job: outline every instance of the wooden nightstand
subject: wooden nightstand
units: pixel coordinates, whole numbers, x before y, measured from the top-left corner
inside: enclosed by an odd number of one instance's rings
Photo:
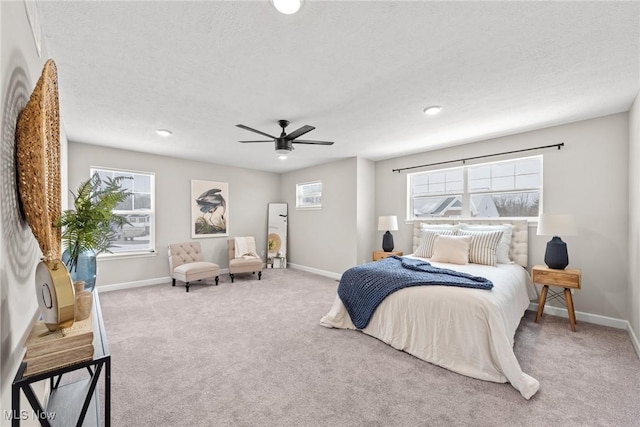
[[[375,261],[381,260],[390,256],[402,256],[404,252],[400,251],[393,251],[389,252],[381,251],[374,251],[372,256],[372,260]]]
[[[541,265],[537,265],[532,268],[532,282],[543,285],[538,302],[538,308],[535,321],[537,323],[543,314],[545,303],[549,299],[561,298],[563,294],[569,317],[571,329],[574,333],[576,329],[576,322],[571,289],[580,289],[581,285],[581,270],[570,268],[562,270],[552,269]],[[548,290],[549,286],[556,286],[564,288],[564,292],[554,292],[552,290],[548,297]]]

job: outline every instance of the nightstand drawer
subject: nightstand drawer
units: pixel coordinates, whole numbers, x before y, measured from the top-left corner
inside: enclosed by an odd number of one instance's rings
[[[559,286],[567,288],[580,288],[580,278],[581,276],[579,271],[574,269],[556,270],[546,269],[542,270],[534,268],[532,272],[532,282],[534,283]]]

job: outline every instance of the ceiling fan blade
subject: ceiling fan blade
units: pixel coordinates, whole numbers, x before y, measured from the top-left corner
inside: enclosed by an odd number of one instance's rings
[[[315,127],[308,125],[306,125],[292,132],[285,136],[285,139],[291,141],[315,129]]]
[[[295,140],[290,142],[295,143],[306,144],[315,145],[332,145],[335,143],[333,142],[325,141],[305,140]]]
[[[277,138],[273,136],[258,130],[252,128],[241,124],[237,124],[236,126],[243,129],[254,132],[273,139],[275,139]]]
[[[248,140],[243,141],[239,141],[237,142],[244,143],[258,143],[269,142],[273,142],[273,140]]]

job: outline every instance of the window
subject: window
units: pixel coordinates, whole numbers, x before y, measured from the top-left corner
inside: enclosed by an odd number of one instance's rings
[[[314,182],[296,184],[296,209],[320,209],[322,206],[322,184],[319,180]]]
[[[408,179],[409,198],[407,218],[411,220],[416,218],[443,217],[538,217],[542,191],[542,156],[525,158],[409,174]]]
[[[131,197],[117,206],[113,212],[127,218],[129,223],[120,228],[114,230],[118,236],[116,241],[108,249],[115,254],[122,254],[136,252],[155,252],[154,231],[155,214],[154,209],[154,174],[145,172],[139,172],[116,170],[101,168],[91,168],[91,175],[98,173],[101,179],[123,176],[131,178],[122,181],[122,187],[132,193]]]

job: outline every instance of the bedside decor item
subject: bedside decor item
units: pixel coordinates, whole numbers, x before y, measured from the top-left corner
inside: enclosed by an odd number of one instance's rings
[[[378,231],[382,231],[386,230],[383,236],[382,245],[382,249],[386,252],[391,252],[394,247],[393,237],[390,231],[394,231],[398,230],[397,216],[380,216],[378,220]]]
[[[553,236],[551,240],[547,243],[545,255],[544,259],[545,263],[549,268],[562,270],[568,266],[569,262],[566,243],[561,240],[560,235],[571,236],[576,235],[577,231],[571,216],[563,214],[541,214],[538,220],[537,235],[542,235]]]
[[[72,193],[75,210],[65,210],[56,222],[56,227],[63,227],[62,240],[66,248],[62,256],[62,261],[67,265],[73,281],[85,281],[85,290],[92,291],[95,285],[96,275],[96,255],[105,252],[109,252],[109,247],[117,238],[116,230],[129,223],[124,216],[113,213],[113,209],[128,198],[132,194],[121,187],[122,181],[130,178],[123,176],[102,178],[96,173],[91,177],[80,184],[76,193]]]

